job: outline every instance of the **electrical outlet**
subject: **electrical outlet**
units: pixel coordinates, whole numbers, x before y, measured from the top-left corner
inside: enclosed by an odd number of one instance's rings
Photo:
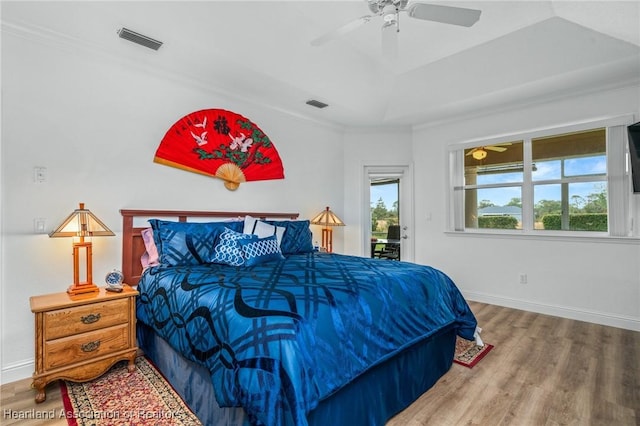
[[[519,283],[522,284],[527,284],[527,274],[523,273],[520,273],[519,276]]]

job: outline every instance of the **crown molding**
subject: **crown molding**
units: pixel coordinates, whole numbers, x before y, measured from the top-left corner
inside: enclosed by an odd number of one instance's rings
[[[329,121],[322,120],[291,110],[241,95],[234,91],[227,90],[197,78],[170,70],[157,64],[149,64],[104,48],[96,44],[39,26],[24,22],[7,20],[1,19],[1,32],[31,42],[69,53],[86,55],[90,58],[98,59],[112,63],[116,62],[123,63],[139,72],[175,82],[190,88],[220,96],[236,102],[242,102],[259,108],[273,111],[296,118],[296,119],[338,131],[344,131],[345,127]]]

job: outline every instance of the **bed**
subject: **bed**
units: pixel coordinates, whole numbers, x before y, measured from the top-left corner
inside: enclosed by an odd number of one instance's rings
[[[137,327],[139,345],[205,425],[381,425],[428,390],[452,365],[456,336],[473,340],[477,321],[459,291],[447,274],[427,266],[314,251],[308,221],[298,220],[296,213],[212,212],[152,210],[123,210],[123,272],[126,282],[138,286]],[[149,225],[160,258],[143,269],[141,257],[148,261]],[[240,265],[235,257],[240,252]]]

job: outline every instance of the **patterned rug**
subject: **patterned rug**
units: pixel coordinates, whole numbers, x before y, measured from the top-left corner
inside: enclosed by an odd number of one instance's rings
[[[61,381],[61,389],[66,417],[70,426],[96,426],[147,425],[162,426],[185,425],[193,426],[202,425],[176,392],[150,362],[145,357],[141,356],[136,359],[134,372],[129,374],[126,361],[118,362],[107,373],[95,380],[83,383]]]
[[[476,345],[475,341],[471,341],[457,337],[455,353],[454,358],[454,362],[470,368],[474,366],[488,353],[489,353],[494,346],[486,343],[482,346]]]

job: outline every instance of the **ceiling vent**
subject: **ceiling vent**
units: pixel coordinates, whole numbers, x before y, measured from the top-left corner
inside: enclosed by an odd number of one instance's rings
[[[328,106],[328,104],[315,100],[310,100],[305,103],[308,105],[313,106],[320,109],[324,108]]]
[[[163,43],[143,35],[130,30],[126,28],[121,28],[118,32],[119,37],[130,41],[135,43],[157,51]]]

